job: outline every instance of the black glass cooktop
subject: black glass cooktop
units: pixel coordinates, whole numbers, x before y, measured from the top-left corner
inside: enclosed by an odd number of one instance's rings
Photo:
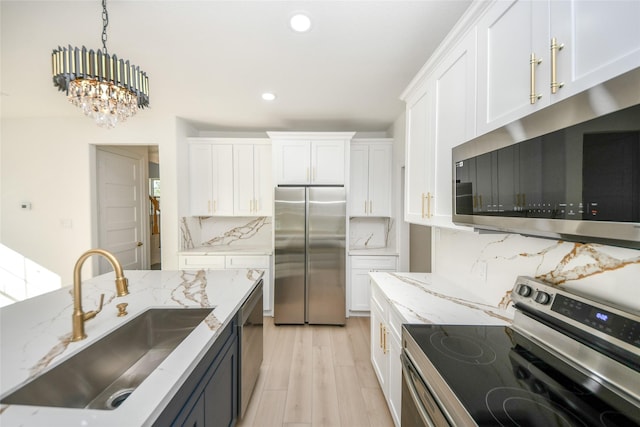
[[[479,426],[518,426],[525,427],[542,426],[546,427],[565,426],[616,426],[627,427],[640,425],[640,408],[616,402],[617,397],[605,391],[593,381],[565,365],[550,355],[541,354],[536,346],[508,327],[497,326],[427,325],[403,325],[419,345],[440,375]]]

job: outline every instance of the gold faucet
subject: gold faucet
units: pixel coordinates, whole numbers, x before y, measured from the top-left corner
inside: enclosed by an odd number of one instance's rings
[[[82,254],[77,261],[74,268],[74,309],[72,317],[72,341],[79,341],[87,337],[84,331],[84,322],[96,316],[102,309],[104,294],[101,295],[99,309],[85,313],[82,311],[81,291],[81,270],[84,263],[91,255],[100,255],[105,257],[111,264],[116,276],[115,280],[118,297],[124,296],[128,294],[128,279],[124,276],[122,267],[114,255],[107,251],[102,249],[91,249]]]

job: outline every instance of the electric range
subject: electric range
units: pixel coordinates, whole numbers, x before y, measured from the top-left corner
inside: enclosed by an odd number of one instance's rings
[[[615,307],[588,299],[530,278],[518,277],[512,292],[516,312],[512,326],[442,325],[403,325],[403,374],[402,427],[421,426],[636,426],[640,425],[640,316]]]

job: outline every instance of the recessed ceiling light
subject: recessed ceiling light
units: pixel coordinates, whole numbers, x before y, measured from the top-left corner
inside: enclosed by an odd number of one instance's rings
[[[302,13],[295,13],[290,19],[290,25],[293,30],[297,32],[308,32],[311,27],[311,20],[306,14]]]
[[[261,95],[261,96],[263,100],[268,101],[272,101],[276,99],[276,95],[274,93],[266,92]]]

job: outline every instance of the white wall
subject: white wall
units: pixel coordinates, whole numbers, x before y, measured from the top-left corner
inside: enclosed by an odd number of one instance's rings
[[[89,119],[79,114],[77,118],[49,118],[3,119],[0,134],[1,138],[0,177],[1,192],[0,201],[0,234],[2,243],[62,277],[62,285],[71,284],[73,268],[78,256],[95,245],[92,226],[93,210],[91,180],[92,161],[90,148],[92,144],[121,145],[158,145],[163,196],[162,203],[162,264],[165,269],[177,269],[178,231],[178,190],[176,134],[177,120],[172,117],[161,117],[146,110],[114,129],[107,130],[98,127]],[[32,210],[20,210],[19,204],[24,201],[31,202]],[[91,268],[87,262],[87,272],[82,276],[91,277]]]

